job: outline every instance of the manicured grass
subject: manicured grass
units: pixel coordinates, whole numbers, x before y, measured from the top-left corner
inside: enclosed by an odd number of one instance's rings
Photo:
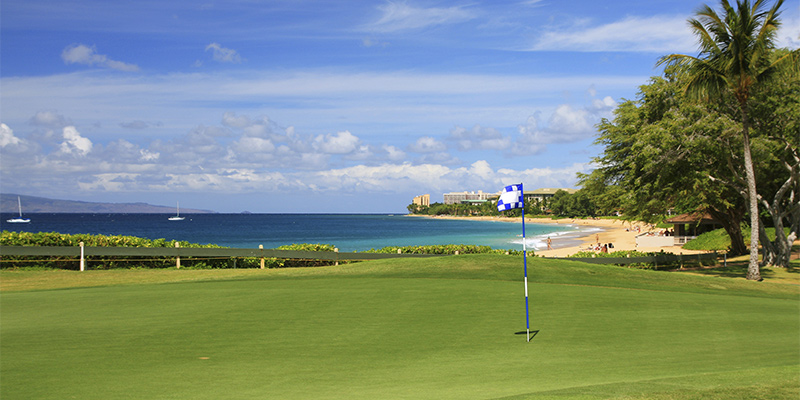
[[[543,398],[798,398],[800,385],[800,286],[786,284],[628,269],[535,258],[528,261],[532,329],[540,331],[530,343],[516,333],[525,329],[521,257],[481,255],[412,260],[389,260],[313,269],[228,271],[3,271],[0,275],[0,393],[4,399],[124,399],[375,398],[448,399]]]

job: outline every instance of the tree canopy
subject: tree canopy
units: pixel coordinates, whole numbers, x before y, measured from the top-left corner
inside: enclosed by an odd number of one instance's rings
[[[757,188],[750,141],[750,110],[753,93],[774,78],[781,64],[791,60],[791,56],[775,59],[771,56],[774,50],[777,30],[780,25],[779,15],[783,0],[778,0],[768,10],[764,0],[757,0],[751,4],[750,0],[737,0],[735,9],[727,0],[720,0],[721,14],[706,4],[697,13],[697,17],[689,20],[689,24],[698,40],[701,53],[697,56],[673,54],[664,57],[658,63],[683,67],[686,75],[685,92],[699,101],[736,104],[741,124],[742,152],[746,183],[745,195],[750,215],[751,235],[748,279],[761,280],[758,265],[758,234],[759,228]]]

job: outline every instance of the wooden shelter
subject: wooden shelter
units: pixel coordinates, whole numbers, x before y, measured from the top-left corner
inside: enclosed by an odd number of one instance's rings
[[[722,228],[722,225],[708,213],[695,212],[683,214],[667,219],[665,222],[674,226],[673,232],[675,245],[682,245],[703,233]]]

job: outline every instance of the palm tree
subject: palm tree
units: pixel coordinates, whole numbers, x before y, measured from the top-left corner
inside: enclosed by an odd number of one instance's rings
[[[724,14],[720,15],[706,4],[696,13],[696,17],[688,21],[693,32],[698,38],[700,51],[697,57],[679,54],[668,55],[660,59],[658,63],[683,67],[689,76],[686,92],[698,99],[723,101],[733,99],[742,122],[743,157],[746,187],[743,191],[749,205],[751,230],[750,257],[747,279],[761,280],[758,262],[758,202],[756,184],[749,137],[750,124],[749,115],[751,95],[760,84],[776,77],[779,64],[794,60],[798,52],[792,52],[774,61],[770,57],[774,50],[777,30],[780,24],[779,10],[785,0],[777,0],[771,9],[765,10],[765,0],[757,0],[751,5],[750,0],[737,0],[735,9],[725,0],[720,0]]]

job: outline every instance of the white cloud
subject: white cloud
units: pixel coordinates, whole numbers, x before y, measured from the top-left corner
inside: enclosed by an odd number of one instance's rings
[[[445,151],[447,147],[444,143],[438,141],[434,138],[429,136],[425,136],[420,138],[413,144],[409,146],[409,150],[418,153],[429,153]]]
[[[783,13],[782,16],[782,24],[777,34],[777,46],[783,48],[796,49],[800,48],[800,16],[797,12],[793,16],[789,16],[789,14]]]
[[[233,147],[237,152],[246,153],[271,153],[275,151],[276,147],[270,140],[257,137],[242,137]]]
[[[514,143],[511,147],[511,154],[520,156],[536,154],[545,150],[548,143],[566,143],[584,140],[593,136],[597,133],[595,126],[601,119],[610,117],[613,110],[617,105],[616,101],[608,95],[602,99],[592,99],[589,105],[581,108],[577,108],[569,104],[560,104],[548,118],[545,126],[540,125],[541,112],[528,117],[526,122],[517,126],[517,136]]]
[[[240,128],[244,128],[250,126],[252,122],[248,116],[237,116],[235,112],[225,112],[223,116],[223,120],[222,121],[223,125],[231,127]]]
[[[353,73],[325,70],[299,70],[285,73],[242,71],[224,74],[200,73],[180,73],[160,75],[108,75],[98,71],[88,71],[44,77],[1,77],[0,102],[3,106],[3,122],[17,126],[45,107],[84,121],[94,121],[105,127],[119,126],[120,122],[146,117],[146,121],[160,121],[172,137],[196,124],[219,122],[210,117],[231,111],[258,113],[262,110],[243,108],[242,104],[275,104],[270,113],[316,134],[330,131],[344,120],[357,121],[370,132],[381,132],[384,127],[401,126],[408,132],[423,132],[427,135],[448,130],[459,123],[498,127],[526,119],[532,108],[546,111],[563,99],[563,92],[584,93],[589,85],[594,84],[599,92],[608,93],[635,88],[647,81],[648,76],[578,76],[546,77],[533,75],[452,74],[399,71]],[[111,129],[92,133],[102,142],[104,135],[115,135]],[[366,134],[344,126],[360,136]]]
[[[38,111],[34,116],[30,118],[29,123],[35,126],[42,126],[52,128],[63,128],[61,127],[71,124],[64,116],[52,111]]]
[[[511,139],[493,128],[484,128],[479,125],[475,125],[472,129],[457,127],[451,130],[447,140],[456,143],[459,150],[465,151],[474,150],[506,150],[511,144]]]
[[[160,157],[160,153],[156,152],[152,152],[145,149],[140,149],[140,156],[141,154],[140,160],[146,162],[153,162],[157,161]]]
[[[0,123],[0,147],[5,147],[11,145],[16,145],[22,142],[20,138],[15,137],[11,128],[4,123]]]
[[[61,56],[63,61],[67,64],[79,64],[91,66],[95,66],[129,72],[138,71],[139,67],[136,65],[110,59],[105,55],[97,54],[95,47],[82,44],[74,44],[65,48],[62,52]]]
[[[589,166],[585,164],[576,164],[561,168],[536,168],[524,170],[517,170],[504,168],[494,169],[486,160],[479,160],[466,167],[453,168],[438,164],[383,164],[375,166],[367,166],[363,165],[317,172],[305,177],[305,184],[313,185],[317,190],[332,191],[353,191],[357,192],[374,191],[390,193],[415,192],[420,191],[443,192],[473,188],[477,190],[495,191],[508,184],[522,182],[531,187],[570,187],[574,185],[576,172],[589,172]]]
[[[445,8],[419,8],[411,6],[406,1],[387,1],[386,3],[378,7],[381,13],[380,19],[366,26],[367,30],[386,33],[421,29],[433,26],[460,23],[473,19],[475,16],[471,11],[467,10],[462,6],[456,6]]]
[[[320,135],[315,138],[312,146],[323,153],[330,154],[347,154],[352,153],[357,150],[360,142],[359,138],[353,135],[348,130],[334,134]]]
[[[64,153],[84,156],[92,150],[93,144],[89,139],[82,136],[81,135],[74,126],[68,126],[63,128],[63,137],[64,141],[61,143],[60,150]]]
[[[548,130],[552,133],[557,133],[557,135],[552,135],[550,140],[557,141],[563,141],[567,142],[591,136],[595,133],[592,121],[590,121],[591,115],[586,109],[576,109],[569,105],[565,104],[558,106],[549,121]]]
[[[584,22],[575,25],[550,28],[542,34],[529,50],[538,51],[565,51],[598,52],[612,51],[627,52],[649,52],[660,53],[691,52],[697,50],[696,41],[687,24],[687,16],[664,16],[642,17],[629,16],[621,20],[598,26],[585,26]]]
[[[598,99],[592,99],[592,108],[597,112],[609,112],[613,110],[617,106],[617,102],[610,96],[605,96],[602,100]]]
[[[383,145],[383,150],[386,151],[388,160],[395,162],[404,161],[406,158],[406,153],[394,146],[388,145]]]
[[[226,63],[241,63],[242,59],[236,50],[231,49],[222,47],[219,43],[212,43],[206,46],[205,51],[211,50],[213,58],[216,61]]]

